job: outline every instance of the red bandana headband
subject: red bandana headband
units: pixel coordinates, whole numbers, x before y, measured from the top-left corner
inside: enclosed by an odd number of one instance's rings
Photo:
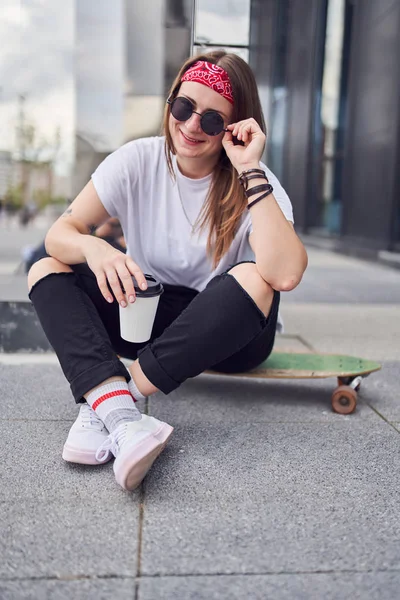
[[[197,61],[193,66],[186,71],[181,79],[181,82],[188,81],[192,81],[200,83],[209,87],[224,97],[230,102],[234,104],[232,88],[228,74],[225,70],[217,65],[204,61]]]

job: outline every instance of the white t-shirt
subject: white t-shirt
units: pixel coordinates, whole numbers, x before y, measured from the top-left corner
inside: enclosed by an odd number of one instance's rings
[[[211,258],[206,254],[207,232],[193,232],[188,220],[194,224],[206,199],[212,175],[199,179],[190,179],[181,174],[173,157],[176,181],[170,176],[164,150],[165,137],[149,137],[129,142],[108,156],[98,167],[92,176],[92,181],[100,199],[110,216],[119,218],[127,246],[127,252],[144,272],[151,274],[163,283],[183,286],[202,291],[213,277],[224,272],[236,263],[245,260],[255,260],[248,238],[251,228],[251,211],[245,211],[238,231],[228,251],[223,257],[217,267],[213,269]],[[264,164],[260,163],[274,189],[274,195],[282,211],[288,220],[293,221],[292,207],[288,196],[275,176]]]

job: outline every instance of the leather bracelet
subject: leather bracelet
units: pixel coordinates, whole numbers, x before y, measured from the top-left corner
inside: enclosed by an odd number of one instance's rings
[[[265,198],[273,192],[273,189],[271,185],[270,188],[270,189],[263,194],[258,198],[254,200],[247,205],[247,209],[249,209],[261,200]]]
[[[270,189],[272,187],[269,183],[265,183],[265,184],[258,185],[254,187],[249,190],[245,190],[245,194],[247,198],[248,198],[260,192],[266,191]]]
[[[246,185],[245,190],[246,191],[248,187],[248,182],[253,179],[265,179],[269,184],[269,182],[265,174],[264,175],[258,174],[254,174],[252,175],[246,176],[245,181]]]
[[[248,179],[247,175],[253,174],[255,173],[259,174],[259,176],[266,178],[266,176],[264,170],[262,169],[253,168],[242,172],[238,177],[239,180],[242,185],[247,189]],[[254,178],[254,175],[251,177]]]
[[[239,179],[244,176],[251,173],[258,173],[265,174],[264,170],[259,168],[253,168],[241,172],[239,176],[238,177]]]

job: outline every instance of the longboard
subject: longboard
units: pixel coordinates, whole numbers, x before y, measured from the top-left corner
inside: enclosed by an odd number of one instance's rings
[[[342,355],[298,353],[287,353],[273,352],[270,357],[256,368],[248,372],[231,374],[214,371],[205,371],[209,374],[222,376],[247,377],[271,379],[306,379],[337,377],[338,385],[332,395],[332,408],[336,413],[347,414],[354,412],[357,404],[357,393],[363,379],[371,373],[380,369],[381,365],[373,361],[360,358]]]

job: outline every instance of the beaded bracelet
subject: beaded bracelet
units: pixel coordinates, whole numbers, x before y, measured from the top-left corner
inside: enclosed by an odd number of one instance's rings
[[[273,192],[273,188],[272,185],[268,184],[269,189],[263,194],[259,197],[254,200],[247,205],[247,209],[249,209],[261,200],[265,198]]]

